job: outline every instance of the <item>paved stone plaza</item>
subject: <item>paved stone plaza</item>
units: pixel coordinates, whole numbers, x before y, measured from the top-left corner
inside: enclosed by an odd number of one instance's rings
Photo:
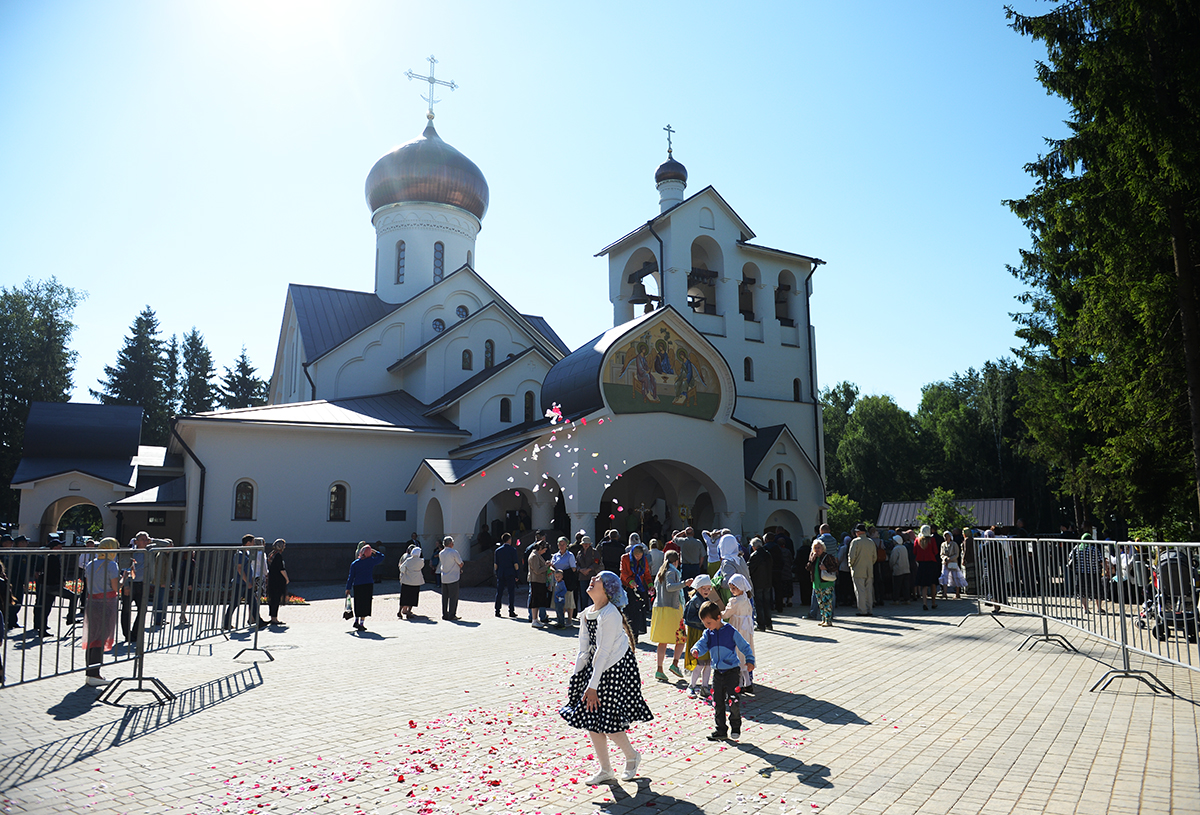
[[[567,728],[558,716],[574,654],[576,631],[533,630],[523,621],[494,618],[488,590],[466,590],[459,624],[439,621],[439,596],[426,587],[418,611],[431,616],[415,623],[395,619],[395,593],[381,594],[366,635],[353,634],[343,619],[340,585],[299,587],[312,604],[280,611],[290,629],[261,632],[260,642],[275,658],[233,657],[249,643],[244,634],[146,658],[146,675],[159,678],[179,696],[172,704],[121,708],[100,704],[78,674],[0,690],[0,805],[5,813],[617,813],[938,813],[1200,813],[1200,675],[1162,665],[1147,665],[1179,696],[1156,695],[1140,683],[1122,679],[1100,694],[1087,689],[1120,659],[1114,648],[1075,635],[1076,655],[1049,644],[1016,650],[1040,624],[1026,617],[973,618],[956,625],[973,604],[950,601],[927,613],[917,605],[885,606],[877,618],[842,617],[832,630],[790,614],[756,637],[758,694],[745,701],[746,724],[739,744],[710,744],[711,707],[686,695],[682,681],[654,682],[654,653],[642,645],[638,663],[655,720],[630,732],[644,759],[637,781],[590,788],[582,782],[596,770],[587,734]]]

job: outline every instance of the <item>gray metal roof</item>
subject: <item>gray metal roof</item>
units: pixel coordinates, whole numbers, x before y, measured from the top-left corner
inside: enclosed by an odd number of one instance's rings
[[[127,466],[130,459],[138,454],[143,411],[141,407],[97,404],[32,402],[26,423],[22,454],[30,459],[62,457],[77,459],[117,459]]]
[[[515,444],[500,448],[487,451],[470,458],[460,459],[424,459],[422,465],[428,467],[444,484],[454,484],[484,470],[489,465],[504,458],[513,452],[525,446],[525,442],[521,441]]]
[[[544,318],[539,316],[522,314],[521,316],[551,344],[565,356],[570,353],[571,349],[565,344]]]
[[[289,291],[296,314],[307,361],[312,362],[366,328],[399,308],[399,304],[384,303],[375,293],[362,292],[296,284],[290,284]]]
[[[399,390],[371,396],[264,406],[201,414],[185,419],[193,420],[258,424],[316,425],[371,428],[468,435],[451,422],[439,416],[427,416],[428,407],[407,393]]]
[[[186,477],[179,477],[161,485],[144,490],[120,500],[108,503],[108,506],[132,509],[181,508],[186,505]]]
[[[13,486],[66,474],[73,472],[77,472],[116,484],[133,488],[136,468],[131,464],[129,459],[122,460],[113,458],[98,459],[81,457],[34,458],[22,457],[11,482]]]
[[[606,246],[593,256],[597,257],[608,254],[611,250],[646,229],[649,224],[661,220],[694,199],[710,191],[718,201],[736,221],[745,241],[755,237],[755,233],[722,197],[712,185],[708,185],[669,209],[656,215],[648,222],[643,224]]]
[[[976,526],[987,527],[992,525],[1011,526],[1015,524],[1015,499],[956,499],[955,504],[965,510],[969,510],[974,516]],[[906,502],[884,502],[881,506],[876,524],[881,527],[907,527],[919,525],[918,515],[927,511],[927,503],[923,501],[908,501]]]
[[[543,412],[551,407],[553,403],[558,403],[566,418],[573,418],[585,415],[604,407],[600,383],[601,366],[605,355],[611,346],[642,323],[659,315],[661,308],[610,329],[586,343],[555,364],[544,380],[541,393],[541,403]]]
[[[754,473],[786,427],[787,426],[782,424],[761,428],[756,428],[757,436],[745,439],[743,443],[744,476],[747,480],[751,480]]]

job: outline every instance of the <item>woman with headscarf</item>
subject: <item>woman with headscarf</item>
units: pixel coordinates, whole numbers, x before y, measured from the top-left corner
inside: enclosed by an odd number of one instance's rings
[[[283,555],[286,544],[285,539],[278,539],[273,542],[272,550],[268,557],[268,573],[267,584],[269,611],[270,615],[269,625],[279,626],[284,624],[278,617],[278,609],[284,598],[289,580]]]
[[[586,783],[596,785],[616,780],[611,768],[608,741],[612,741],[624,753],[626,760],[622,781],[636,778],[641,756],[630,743],[627,732],[633,721],[651,721],[653,717],[642,695],[640,678],[634,654],[634,637],[621,610],[628,604],[628,597],[617,574],[604,570],[591,579],[586,592],[593,603],[582,612],[576,663],[569,683],[567,704],[559,711],[569,725],[588,731],[601,770]]]
[[[729,603],[722,616],[750,645],[753,653],[754,613],[749,596],[752,589],[749,579],[740,574],[735,574],[730,579],[729,585],[731,597]],[[741,655],[741,686],[743,691],[753,693],[753,680],[745,655]]]
[[[940,548],[940,553],[942,564],[942,570],[939,580],[943,599],[947,599],[947,592],[949,588],[953,588],[955,592],[955,600],[961,599],[961,590],[967,586],[966,577],[961,565],[961,549],[954,539],[952,531],[946,530],[943,535],[944,540]]]
[[[636,532],[630,535],[630,546],[628,552],[620,557],[620,578],[629,598],[629,603],[626,615],[633,632],[633,638],[635,645],[640,637],[646,633],[646,614],[649,607],[649,588],[652,578],[649,561],[645,553],[645,548]]]
[[[114,538],[104,538],[99,545],[97,555],[84,567],[89,595],[86,605],[81,643],[85,651],[86,682],[89,686],[100,687],[109,683],[100,674],[104,651],[113,648],[119,612],[119,589],[120,571],[114,561],[119,544]]]
[[[399,572],[401,584],[398,617],[404,617],[411,621],[414,617],[413,610],[418,604],[420,588],[424,583],[423,567],[424,563],[421,546],[413,542],[399,564]]]
[[[750,576],[748,566],[740,553],[738,541],[733,534],[727,532],[720,537],[718,544],[720,563],[714,580],[724,600],[728,600],[730,596],[729,586],[732,577],[737,574],[742,574],[750,585]]]
[[[355,559],[350,566],[346,587],[346,597],[353,595],[353,612],[354,620],[353,627],[361,632],[366,632],[364,619],[372,614],[374,578],[373,570],[384,558],[383,553],[374,550],[371,545],[363,541],[358,546]]]
[[[930,526],[926,524],[921,526],[914,545],[914,555],[917,567],[916,576],[914,583],[923,602],[923,610],[929,610],[929,602],[936,609],[936,589],[939,573],[940,548]]]

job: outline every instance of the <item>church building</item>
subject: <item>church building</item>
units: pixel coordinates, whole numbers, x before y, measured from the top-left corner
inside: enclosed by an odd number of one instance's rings
[[[498,531],[555,528],[562,533],[725,527],[748,536],[776,526],[805,538],[825,514],[822,435],[809,304],[817,258],[756,244],[754,232],[712,186],[687,196],[688,170],[670,154],[654,175],[660,207],[596,255],[607,260],[613,324],[572,352],[543,317],[521,313],[503,297],[504,280],[487,277],[475,247],[489,204],[489,187],[480,168],[439,136],[430,111],[424,133],[381,157],[367,175],[366,198],[377,241],[372,287],[362,290],[293,284],[287,290],[267,406],[178,417],[166,456],[183,474],[140,492],[122,475],[123,497],[101,506],[107,533],[129,535],[148,517],[169,514],[179,542],[230,543],[248,533],[306,543],[399,542],[417,532],[428,553],[446,533],[458,537],[463,556],[478,557]],[[22,518],[47,526],[61,487],[53,479],[23,483]]]

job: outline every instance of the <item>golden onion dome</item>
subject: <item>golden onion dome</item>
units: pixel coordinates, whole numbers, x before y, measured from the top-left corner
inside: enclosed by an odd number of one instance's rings
[[[442,140],[430,122],[420,137],[397,147],[376,161],[366,180],[366,199],[372,213],[389,204],[411,202],[430,202],[455,206],[467,211],[482,221],[489,202],[489,188],[481,171],[470,159]]]

